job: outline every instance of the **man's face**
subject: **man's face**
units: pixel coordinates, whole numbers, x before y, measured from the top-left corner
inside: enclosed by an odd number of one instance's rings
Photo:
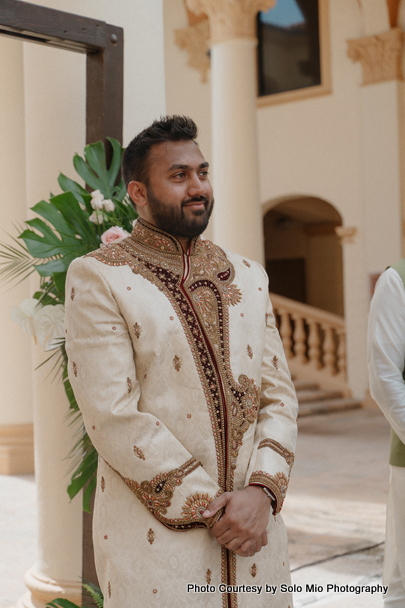
[[[206,228],[214,204],[212,188],[208,178],[208,165],[194,141],[175,141],[155,145],[150,151],[149,179],[147,190],[147,205],[140,210],[140,215],[159,228],[175,236],[190,239],[202,233]]]

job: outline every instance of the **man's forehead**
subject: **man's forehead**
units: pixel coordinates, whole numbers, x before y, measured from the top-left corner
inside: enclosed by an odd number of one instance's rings
[[[197,144],[191,140],[185,141],[169,141],[154,145],[151,149],[150,154],[150,161],[151,169],[153,165],[157,165],[167,170],[173,165],[196,166],[196,167],[205,162],[205,160]]]

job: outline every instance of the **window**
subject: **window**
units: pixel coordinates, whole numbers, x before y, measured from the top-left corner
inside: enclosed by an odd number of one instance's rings
[[[325,22],[326,0],[278,0],[276,6],[268,11],[259,13],[258,18],[258,78],[259,97],[269,103],[273,101],[285,101],[299,97],[329,92],[328,63],[327,53],[328,41],[326,37],[327,26]],[[307,90],[303,95],[303,89]]]

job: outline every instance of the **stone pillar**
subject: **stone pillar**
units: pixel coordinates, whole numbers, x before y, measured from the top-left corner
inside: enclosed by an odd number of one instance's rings
[[[267,10],[275,5],[275,0],[187,0],[187,7],[196,14],[204,13],[209,16],[210,27],[212,111],[212,171],[216,208],[214,214],[214,241],[221,246],[263,263],[264,259],[262,216],[260,203],[256,113],[257,113],[256,18],[259,10]]]
[[[361,142],[363,209],[359,237],[364,254],[360,257],[356,247],[348,245],[345,252],[345,262],[348,269],[362,264],[363,279],[358,282],[357,296],[351,296],[352,306],[348,303],[346,310],[349,336],[349,325],[356,325],[356,329],[347,345],[349,366],[354,376],[350,384],[357,395],[369,385],[365,363],[361,372],[358,362],[364,360],[366,339],[368,308],[370,300],[370,278],[402,257],[402,223],[404,204],[404,146],[405,142],[403,113],[404,99],[404,88],[402,68],[403,31],[396,27],[382,33],[365,36],[348,42],[348,55],[362,67],[361,105]],[[356,311],[359,307],[359,297],[362,303],[362,312],[359,316]]]
[[[71,503],[67,493],[71,463],[68,456],[73,445],[75,428],[70,426],[67,417],[69,406],[59,375],[56,379],[50,365],[35,369],[51,355],[40,346],[32,345],[33,358],[31,370],[33,386],[35,472],[36,476],[38,513],[38,539],[37,560],[24,577],[28,591],[16,604],[16,608],[45,608],[47,602],[59,597],[81,604],[82,546],[82,503],[80,494]],[[23,47],[25,119],[26,197],[29,208],[43,198],[48,199],[49,191],[58,192],[57,179],[60,170],[73,178],[72,159],[75,151],[81,152],[84,146],[85,86],[85,60],[83,55],[24,42]],[[38,276],[34,274],[30,282],[30,294],[38,287]]]
[[[17,285],[15,281],[7,283],[2,279],[0,283],[0,334],[1,338],[0,359],[0,474],[32,473],[34,469],[32,391],[31,377],[32,373],[31,348],[31,338],[22,332],[19,326],[11,321],[10,312],[12,306],[19,306],[24,299],[30,297],[29,286],[26,281]],[[0,152],[0,205],[2,222],[1,243],[13,246],[17,246],[8,235],[16,236],[15,225],[26,219],[24,103],[23,60],[23,48],[20,40],[2,37],[0,41],[0,134],[1,141]]]

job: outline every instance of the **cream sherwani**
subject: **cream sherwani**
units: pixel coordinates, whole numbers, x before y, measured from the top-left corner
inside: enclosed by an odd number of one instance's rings
[[[279,513],[285,496],[295,449],[297,402],[269,301],[267,279],[262,267],[201,238],[194,239],[186,256],[176,239],[139,219],[130,237],[74,261],[69,268],[66,297],[66,344],[69,360],[69,376],[90,437],[99,453],[97,489],[94,517],[94,540],[97,570],[106,608],[217,608],[292,607],[291,593],[259,593],[259,585],[279,585],[290,582],[286,532]],[[274,512],[269,521],[269,544],[252,558],[240,557],[219,546],[208,531],[222,513],[207,521],[201,516],[210,501],[223,492],[242,489],[250,483],[267,487],[276,498]],[[220,593],[219,584],[249,587],[230,593]],[[208,592],[188,591],[188,585],[208,586]]]

